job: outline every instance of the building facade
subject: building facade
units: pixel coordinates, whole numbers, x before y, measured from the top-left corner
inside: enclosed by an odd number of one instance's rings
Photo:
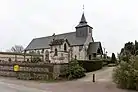
[[[94,42],[93,38],[92,33],[93,28],[87,24],[85,17],[83,12],[81,19],[81,20],[77,26],[76,27],[75,26],[76,30],[75,32],[66,33],[57,35],[53,34],[52,36],[37,38],[33,39],[30,43],[26,48],[25,50],[27,53],[32,52],[32,51],[36,53],[41,54],[43,55],[43,59],[45,62],[56,63],[68,63],[71,59],[86,60],[90,60],[97,57],[101,57],[103,53],[101,43],[99,42]]]

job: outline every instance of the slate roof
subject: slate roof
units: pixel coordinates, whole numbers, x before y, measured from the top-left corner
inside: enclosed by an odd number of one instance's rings
[[[38,49],[49,48],[50,46],[48,45],[52,42],[50,41],[53,41],[53,39],[67,39],[71,46],[72,45],[83,45],[85,43],[86,39],[85,37],[76,37],[76,32],[69,32],[71,33],[66,33],[53,36],[44,37],[38,38],[33,39],[30,43],[26,48],[25,50],[31,50]]]
[[[81,20],[77,26],[75,27],[77,28],[81,27],[88,26],[92,28],[92,27],[88,25],[86,19],[84,15],[84,14],[83,12],[81,19]]]
[[[99,48],[100,50],[102,55],[103,53],[102,47],[100,42],[91,42],[89,45],[88,50],[88,54],[98,53],[97,52]]]
[[[68,43],[72,46],[77,45],[83,45],[85,43],[86,39],[86,37],[78,37],[76,36],[76,32],[69,32],[71,33],[67,33],[56,35],[55,34],[52,36],[37,38],[33,39],[30,43],[26,48],[25,50],[33,50],[37,49],[50,48],[50,46],[49,46],[53,40],[54,39],[65,39],[63,40],[67,39]],[[75,27],[77,28],[87,26],[91,27],[87,24],[87,23],[86,19],[84,15],[84,14],[83,12],[80,23],[78,23],[80,24]],[[62,43],[62,41],[58,41],[60,42],[58,44],[61,42]],[[93,41],[93,38],[92,39]],[[55,45],[55,42],[54,43]]]
[[[63,39],[55,39],[52,41],[51,42],[49,45],[51,46],[58,45],[62,45],[63,44],[65,40]]]
[[[83,12],[80,23],[87,23],[86,19],[84,15],[84,14]]]

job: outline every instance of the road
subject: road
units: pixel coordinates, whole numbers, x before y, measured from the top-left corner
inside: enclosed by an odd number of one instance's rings
[[[47,83],[35,81],[28,81],[18,80],[14,78],[10,78],[0,77],[0,92],[138,92],[136,91],[132,91],[128,90],[118,89],[115,84],[111,81],[111,78],[113,67],[106,67],[102,69],[94,72],[88,73],[87,72],[86,77],[76,80],[63,82],[51,83]],[[92,77],[93,73],[96,74],[96,81],[94,84],[92,81]]]
[[[96,71],[88,73],[86,73],[86,77],[79,79],[77,80],[80,81],[86,81],[86,82],[94,80],[93,79],[93,74],[95,74],[95,78],[96,82],[112,82],[112,72],[114,68],[115,67],[104,67],[103,69]]]
[[[8,83],[0,82],[0,92],[49,92],[51,91],[41,90],[36,88],[32,88],[21,85],[14,84]]]

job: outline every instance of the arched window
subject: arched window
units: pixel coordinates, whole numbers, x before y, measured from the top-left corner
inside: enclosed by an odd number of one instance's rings
[[[89,55],[89,60],[91,60],[91,55]]]
[[[54,56],[58,56],[57,48],[56,47]]]
[[[67,51],[67,46],[65,42],[64,47],[64,51]]]

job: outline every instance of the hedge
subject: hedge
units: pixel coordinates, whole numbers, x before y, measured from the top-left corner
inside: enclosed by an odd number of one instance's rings
[[[101,69],[103,65],[103,60],[78,60],[79,64],[87,71],[85,72],[89,72]]]
[[[106,66],[111,63],[111,60],[107,59],[103,59],[103,66]]]

